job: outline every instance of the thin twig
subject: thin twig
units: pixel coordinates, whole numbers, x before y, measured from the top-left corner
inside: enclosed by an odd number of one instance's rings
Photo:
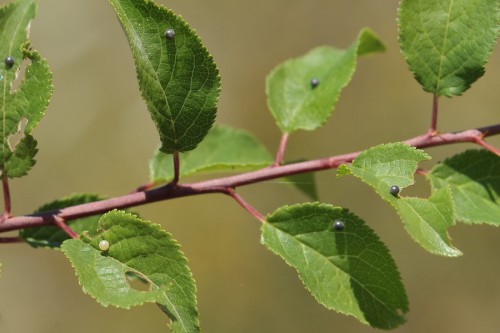
[[[283,161],[287,143],[288,141],[289,134],[288,133],[284,133],[281,138],[279,146],[273,166],[278,166],[283,164]]]
[[[239,204],[254,217],[258,220],[263,223],[265,223],[265,217],[246,201],[231,188],[229,188],[226,193],[232,197]]]
[[[498,156],[500,156],[500,149],[497,148],[492,145],[491,145],[484,141],[482,137],[481,137],[477,139],[476,143],[481,146],[488,150],[494,154]]]
[[[174,150],[173,155],[174,174],[174,177],[171,182],[170,181],[171,186],[175,188],[177,186],[180,176],[180,169],[179,152]]]
[[[435,134],[437,130],[437,124],[439,103],[439,97],[436,93],[433,97],[432,114],[431,125],[428,132],[428,135],[432,135],[431,136]]]
[[[74,239],[78,239],[79,238],[78,234],[74,231],[66,224],[64,219],[62,217],[58,216],[54,216],[54,224],[61,229],[72,238]]]
[[[7,176],[3,176],[2,179],[3,190],[4,202],[4,211],[1,217],[0,218],[0,222],[2,222],[11,217],[11,199],[9,185]]]
[[[421,176],[426,176],[428,173],[428,171],[420,168],[419,167],[416,171],[416,174],[423,175]]]

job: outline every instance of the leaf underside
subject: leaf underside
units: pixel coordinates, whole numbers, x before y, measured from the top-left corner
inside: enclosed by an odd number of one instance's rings
[[[390,329],[398,326],[404,322],[403,314],[408,311],[407,296],[395,263],[386,247],[373,232],[360,218],[342,208],[316,203],[307,203],[298,205],[281,207],[267,217],[262,227],[262,241],[264,245],[284,259],[288,264],[296,269],[305,286],[321,305],[347,315],[352,315],[362,322],[377,328]],[[343,230],[333,230],[332,225],[336,220],[341,220],[345,226]]]
[[[216,107],[220,91],[220,79],[218,70],[212,58],[197,35],[180,16],[175,15],[172,11],[151,1],[137,0],[110,0],[128,38],[134,59],[141,92],[153,120],[159,133],[162,146],[161,151],[167,153],[188,151],[194,149],[203,139],[213,124],[216,113]],[[168,39],[163,35],[167,29],[173,29],[176,36],[172,39]]]

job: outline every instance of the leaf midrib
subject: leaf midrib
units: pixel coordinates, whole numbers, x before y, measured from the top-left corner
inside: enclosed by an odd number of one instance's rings
[[[441,80],[442,71],[444,60],[444,54],[446,45],[448,40],[448,36],[450,21],[451,14],[452,8],[454,4],[454,0],[450,0],[450,3],[448,8],[446,24],[445,28],[445,32],[442,45],[441,48],[439,64],[438,69],[438,73],[436,82],[435,93],[437,96],[439,93],[439,89],[442,79]]]

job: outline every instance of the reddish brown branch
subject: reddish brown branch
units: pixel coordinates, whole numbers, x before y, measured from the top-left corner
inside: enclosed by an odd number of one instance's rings
[[[75,232],[66,224],[64,219],[60,216],[54,216],[54,224],[62,230],[73,239],[78,239],[79,237],[77,233]]]
[[[282,164],[283,164],[284,155],[286,148],[286,147],[288,140],[289,135],[288,133],[284,133],[281,138],[279,146],[273,166],[278,166]]]
[[[246,201],[231,188],[230,188],[225,192],[229,195],[239,204],[254,217],[258,220],[263,223],[265,222],[265,217]]]
[[[346,154],[320,159],[267,168],[232,176],[220,178],[189,184],[173,186],[172,182],[164,186],[141,192],[137,192],[105,200],[65,208],[60,210],[10,218],[0,225],[0,232],[40,226],[54,224],[57,217],[61,218],[66,221],[82,217],[100,214],[115,209],[121,209],[175,198],[210,193],[228,193],[227,189],[278,178],[290,175],[335,168],[344,163],[348,163],[358,156],[360,152]],[[500,134],[500,124],[492,126],[453,133],[444,133],[436,135],[425,134],[405,141],[409,145],[419,148],[423,148],[465,142],[477,143],[485,137]]]

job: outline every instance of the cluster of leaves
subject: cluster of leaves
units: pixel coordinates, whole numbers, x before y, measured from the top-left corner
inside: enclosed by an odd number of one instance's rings
[[[213,126],[220,89],[220,78],[215,63],[197,35],[181,18],[168,9],[147,0],[110,0],[129,41],[135,62],[141,92],[160,137],[161,144],[150,163],[151,184],[158,185],[169,182],[175,175],[171,154],[180,154],[180,176],[213,170],[245,170],[272,166],[273,160],[267,150],[249,133],[224,126]],[[262,227],[262,243],[296,269],[305,286],[321,304],[377,328],[390,329],[402,324],[408,308],[407,296],[395,263],[386,247],[361,218],[344,208],[315,202],[282,207],[266,217]],[[61,249],[74,267],[83,290],[102,304],[125,308],[155,301],[171,320],[173,332],[199,332],[195,293],[196,287],[185,258],[175,240],[159,226],[130,213],[114,210],[103,215],[68,221],[69,226],[81,237],[74,240],[55,226],[21,230],[20,237],[33,246]],[[418,164],[430,158],[426,153],[402,143],[390,143],[370,148],[359,155],[351,164],[340,166],[338,176],[353,175],[368,185],[396,210],[410,236],[427,251],[444,256],[457,256],[462,253],[451,244],[446,230],[457,222],[500,225],[500,157],[484,150],[468,150],[438,164],[426,175],[433,189],[429,198],[404,197],[402,193],[389,193],[392,185],[402,190],[413,184]],[[400,44],[410,69],[424,90],[438,97],[460,95],[480,77],[500,31],[500,3],[496,0],[420,0],[402,0],[399,9]],[[2,111],[0,165],[3,178],[23,176],[33,165],[37,145],[30,133],[42,116],[52,92],[51,76],[45,60],[28,46],[27,27],[35,14],[36,0],[17,0],[0,9],[0,58],[12,57],[15,65],[0,66],[0,107]],[[316,48],[301,57],[284,62],[268,75],[266,85],[269,108],[283,134],[288,135],[298,130],[314,130],[322,126],[331,115],[342,90],[352,78],[359,57],[384,50],[384,45],[372,31],[364,28],[347,50],[324,46]],[[38,212],[55,210],[102,199],[94,195],[74,195],[41,207]],[[25,79],[15,92],[10,88],[23,60],[30,60]],[[300,188],[311,197],[316,198],[315,188]],[[12,137],[21,130],[22,138],[13,144]],[[28,122],[22,130],[19,125],[24,118]],[[166,30],[173,30],[174,34],[165,35]]]

